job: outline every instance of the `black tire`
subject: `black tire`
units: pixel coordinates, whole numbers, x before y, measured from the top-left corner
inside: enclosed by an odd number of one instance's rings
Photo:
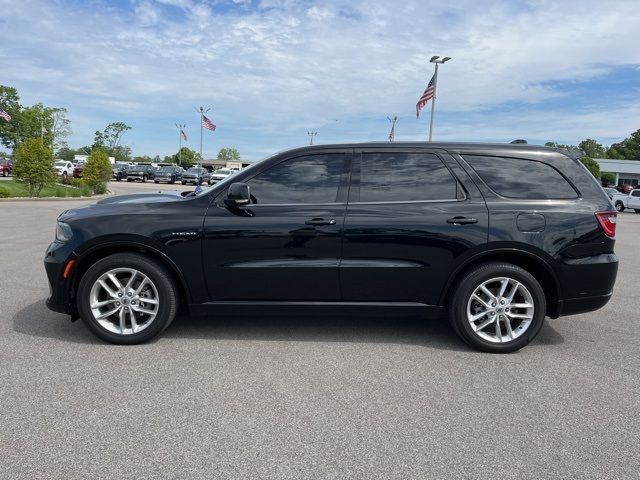
[[[122,253],[108,256],[93,264],[83,275],[78,286],[77,305],[80,317],[91,332],[101,339],[110,343],[128,345],[143,343],[154,337],[166,329],[173,321],[177,312],[179,295],[177,289],[171,276],[163,266],[153,259],[143,255],[132,253]],[[140,332],[124,335],[113,333],[102,326],[95,318],[90,307],[90,294],[92,286],[101,275],[110,270],[121,267],[135,269],[147,276],[155,284],[160,301],[158,307],[158,312],[151,324]]]
[[[3,170],[3,177],[7,177],[8,175],[7,171],[5,170]]]
[[[154,183],[157,184],[160,182],[158,180],[154,180]]]
[[[640,214],[640,209],[634,209],[634,210],[636,214]]]
[[[147,179],[147,177],[148,176],[144,175],[142,177],[142,183],[146,183]]]
[[[119,182],[121,181],[122,177],[122,176],[119,172],[116,177],[116,181]]]
[[[131,178],[127,178],[127,182],[131,182],[133,180]]]
[[[186,181],[182,181],[181,183],[182,185],[186,185],[187,182]]]
[[[176,180],[175,176],[172,176],[169,182],[170,184],[174,184]]]
[[[68,175],[66,171],[64,173],[63,171],[62,177],[63,181],[65,181],[66,182],[68,178]]]
[[[619,201],[616,201],[615,204],[615,209],[619,212],[621,213],[624,212],[625,208],[623,202]]]
[[[494,353],[506,353],[516,351],[524,347],[536,337],[543,325],[546,311],[546,300],[544,292],[536,279],[527,271],[513,264],[498,262],[492,262],[477,266],[467,272],[457,285],[448,305],[449,320],[456,333],[469,345],[479,350]],[[530,294],[534,305],[533,317],[527,329],[519,336],[512,340],[501,343],[494,343],[479,336],[472,327],[467,317],[467,307],[473,293],[482,283],[497,277],[508,277],[515,280],[524,286]]]

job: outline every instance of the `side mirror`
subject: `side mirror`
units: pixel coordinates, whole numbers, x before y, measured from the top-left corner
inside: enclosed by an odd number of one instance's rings
[[[236,207],[251,204],[250,189],[248,185],[244,183],[234,183],[230,185],[225,201],[224,199],[225,203],[228,207]]]

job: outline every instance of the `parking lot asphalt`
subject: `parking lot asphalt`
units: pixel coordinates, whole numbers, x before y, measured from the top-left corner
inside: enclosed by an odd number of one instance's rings
[[[625,213],[619,216],[617,250],[621,263],[614,297],[606,307],[594,313],[547,321],[536,341],[516,354],[494,355],[472,351],[460,342],[444,322],[400,317],[381,318],[315,317],[178,319],[156,342],[128,347],[101,344],[81,323],[47,310],[44,304],[48,291],[42,260],[44,250],[53,237],[56,215],[85,201],[0,202],[0,479],[71,478],[203,478],[323,478],[446,479],[639,478],[640,464],[640,254],[640,215]],[[156,189],[157,185],[110,183],[116,192]]]

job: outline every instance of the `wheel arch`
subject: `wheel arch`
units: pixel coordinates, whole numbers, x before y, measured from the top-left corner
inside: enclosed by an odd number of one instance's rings
[[[188,305],[191,301],[191,296],[190,291],[182,273],[178,267],[165,253],[154,247],[144,243],[133,240],[121,240],[102,243],[91,247],[77,256],[71,284],[71,289],[69,293],[71,304],[74,304],[78,286],[82,277],[89,267],[99,260],[113,254],[122,253],[135,253],[147,256],[157,261],[166,268],[169,273],[173,278],[178,289],[182,305]]]
[[[507,249],[501,249],[485,251],[470,258],[456,269],[450,276],[441,295],[440,304],[446,306],[453,294],[452,286],[471,269],[483,263],[498,261],[510,263],[520,267],[532,274],[539,282],[544,292],[547,305],[546,315],[552,318],[557,318],[559,313],[559,300],[561,296],[561,289],[556,275],[549,264],[542,258],[534,253],[527,251],[513,248]]]

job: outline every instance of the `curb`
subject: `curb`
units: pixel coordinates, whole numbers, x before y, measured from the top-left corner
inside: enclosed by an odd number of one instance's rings
[[[20,197],[0,198],[0,202],[20,202],[24,201],[28,202],[33,201],[72,201],[93,200],[97,200],[108,197],[114,195],[113,191],[106,194],[87,197]]]

